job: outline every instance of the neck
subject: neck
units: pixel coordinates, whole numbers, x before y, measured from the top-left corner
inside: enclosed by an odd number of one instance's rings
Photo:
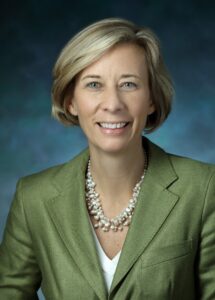
[[[117,200],[117,206],[121,201],[121,204],[127,203],[129,199],[132,195],[132,191],[137,182],[139,181],[144,169],[145,159],[146,159],[144,153],[142,146],[142,142],[140,139],[140,143],[136,145],[131,149],[127,149],[126,152],[116,155],[104,153],[98,153],[90,149],[91,165],[91,173],[96,184],[96,189],[101,197],[101,202],[103,198],[107,202],[112,205],[116,205],[116,198]]]

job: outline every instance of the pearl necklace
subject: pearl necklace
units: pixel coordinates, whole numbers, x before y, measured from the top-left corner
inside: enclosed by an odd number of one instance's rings
[[[122,231],[124,226],[129,226],[132,218],[137,201],[141,186],[145,176],[147,168],[147,157],[145,154],[145,159],[144,170],[140,180],[133,189],[133,193],[128,205],[120,214],[115,217],[111,219],[105,216],[100,202],[99,195],[95,190],[96,185],[92,178],[91,171],[91,162],[89,158],[86,177],[86,200],[89,213],[97,221],[94,225],[95,229],[101,228],[104,232],[108,232],[110,229],[115,232],[119,230]]]

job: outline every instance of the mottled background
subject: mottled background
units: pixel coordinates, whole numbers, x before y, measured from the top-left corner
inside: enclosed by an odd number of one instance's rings
[[[124,0],[116,1],[112,0],[106,1],[97,0],[85,1],[27,0],[11,1],[1,1],[0,22],[0,137],[1,144],[0,167],[0,240],[17,179],[22,176],[68,160],[86,146],[86,141],[79,128],[65,128],[50,117],[50,99],[51,73],[52,67],[60,50],[72,35],[88,24],[102,18],[111,17],[122,17],[152,28],[156,32],[162,43],[162,49],[167,64],[175,82],[176,96],[172,113],[165,125],[149,137],[169,151],[204,161],[215,163],[215,138],[214,129],[215,105],[215,1],[174,1],[168,0],[156,1]]]

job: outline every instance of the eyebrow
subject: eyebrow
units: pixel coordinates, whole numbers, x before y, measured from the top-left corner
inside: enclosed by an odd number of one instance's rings
[[[88,75],[84,76],[81,80],[81,81],[89,78],[97,78],[98,79],[102,77],[98,75]]]
[[[139,79],[140,77],[140,76],[133,74],[124,74],[120,77],[123,78],[127,78],[134,77]]]
[[[81,80],[81,81],[86,79],[91,78],[100,79],[101,77],[102,76],[91,74],[84,76]],[[134,77],[140,79],[140,76],[133,74],[123,74],[119,77],[122,78],[127,78]]]

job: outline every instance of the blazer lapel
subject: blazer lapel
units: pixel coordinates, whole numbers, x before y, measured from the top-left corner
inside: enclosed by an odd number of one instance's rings
[[[130,269],[147,247],[159,231],[162,225],[168,217],[175,205],[179,197],[167,190],[167,187],[171,185],[177,178],[166,153],[162,150],[150,142],[148,151],[149,155],[149,163],[148,170],[141,188],[138,201],[126,239],[124,244],[119,262],[116,271],[112,284],[110,294]]]
[[[92,230],[90,226],[89,219],[85,203],[85,170],[89,155],[87,150],[83,154],[76,157],[72,164],[68,163],[60,170],[55,179],[55,187],[59,190],[60,194],[56,197],[47,201],[47,207],[50,215],[60,236],[72,257],[77,263],[83,275],[100,299],[104,299],[107,297],[107,293],[102,272],[96,250],[94,238],[92,234]]]
[[[46,202],[49,214],[53,221],[59,234],[70,254],[77,263],[83,275],[100,299],[107,299],[107,294],[103,274],[101,268],[91,227],[85,203],[85,172],[89,154],[88,150],[78,156],[70,163],[65,164],[57,173],[53,182],[58,192],[58,196],[50,199]],[[139,195],[139,199],[132,220],[122,251],[120,258],[112,284],[110,292],[111,293],[144,251],[156,235],[176,204],[178,196],[172,193],[167,189],[177,178],[166,153],[162,150],[151,143],[147,141],[149,157],[149,164],[147,173]]]

